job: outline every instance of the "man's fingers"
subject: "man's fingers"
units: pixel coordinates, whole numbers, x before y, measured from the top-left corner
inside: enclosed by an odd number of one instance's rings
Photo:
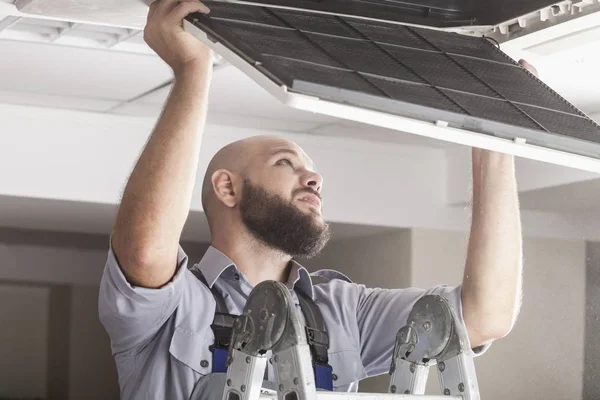
[[[150,2],[147,18],[147,23],[151,20],[156,12],[156,10],[159,2],[158,0],[151,3]]]
[[[156,0],[151,4],[148,16],[148,21],[152,20],[158,23],[165,23],[169,25],[173,24],[177,25],[181,25],[183,18],[192,13],[196,12],[209,13],[210,10],[204,4],[197,0]]]
[[[148,21],[156,19],[164,19],[169,12],[179,4],[179,0],[154,0],[150,5],[148,15]]]
[[[181,2],[178,0],[156,0],[155,2],[158,12],[164,15],[166,15],[177,6]]]
[[[208,7],[202,3],[196,0],[183,0],[175,7],[168,17],[180,22],[182,20],[188,15],[195,12],[200,12],[206,14],[208,14],[210,11]]]
[[[155,3],[157,3],[157,6],[163,8],[169,8],[173,6],[178,4],[181,1],[177,0],[155,0]]]
[[[521,59],[519,62],[519,63],[522,67],[526,69],[530,72],[537,77],[539,77],[539,75],[537,69],[532,65],[525,60]]]

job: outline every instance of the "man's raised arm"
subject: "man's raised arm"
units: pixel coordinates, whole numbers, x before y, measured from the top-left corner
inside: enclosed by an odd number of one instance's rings
[[[207,100],[212,70],[212,52],[195,38],[183,30],[181,23],[184,17],[193,12],[209,12],[205,5],[195,0],[157,0],[150,7],[144,37],[149,46],[173,69],[175,80],[174,86],[161,116],[142,153],[127,183],[112,234],[112,247],[123,272],[131,284],[149,288],[159,288],[168,282],[175,274],[180,236],[189,212],[196,175],[203,127],[207,110]]]
[[[462,297],[464,319],[472,347],[478,347],[492,340],[504,337],[512,330],[520,307],[521,293],[522,255],[522,238],[513,157],[480,149],[474,149],[473,211],[471,232],[466,266],[463,280]]]

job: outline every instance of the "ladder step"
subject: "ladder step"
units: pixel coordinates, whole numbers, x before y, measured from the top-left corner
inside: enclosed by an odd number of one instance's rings
[[[379,393],[364,393],[328,392],[322,391],[324,392],[317,392],[315,400],[464,400],[463,396],[424,395],[409,395],[401,394]],[[260,400],[277,400],[277,392],[273,391],[263,391],[260,396]]]

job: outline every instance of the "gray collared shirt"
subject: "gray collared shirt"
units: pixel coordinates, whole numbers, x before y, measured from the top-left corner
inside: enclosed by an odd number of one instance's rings
[[[159,290],[132,286],[125,278],[111,248],[100,285],[99,304],[100,319],[111,339],[112,352],[116,360],[122,399],[190,399],[215,400],[221,398],[224,387],[224,374],[211,373],[211,353],[208,347],[215,341],[210,325],[214,317],[215,302],[210,290],[190,272],[186,255],[180,247],[178,257],[178,270],[171,281]],[[334,391],[357,391],[359,380],[388,372],[397,331],[405,324],[413,304],[425,294],[441,294],[451,302],[462,320],[461,287],[440,286],[427,290],[411,288],[405,289],[388,289],[368,288],[345,279],[335,279],[313,285],[309,272],[297,263],[293,263],[287,284],[290,289],[298,288],[312,297],[322,312],[330,338],[329,360],[336,378],[334,384]],[[241,314],[252,287],[230,259],[211,246],[200,263],[190,268],[200,269],[210,286],[214,285],[223,296],[230,313]],[[293,290],[292,296],[298,307],[297,298]]]

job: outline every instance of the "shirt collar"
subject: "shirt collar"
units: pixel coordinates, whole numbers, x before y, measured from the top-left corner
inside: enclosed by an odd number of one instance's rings
[[[212,246],[210,246],[200,262],[192,268],[198,269],[204,276],[208,284],[211,288],[224,272],[231,268],[238,270],[234,262],[223,253]],[[304,267],[294,260],[292,260],[288,280],[285,284],[291,289],[296,287],[304,293],[312,298],[313,296],[313,285],[311,277],[308,271]]]

